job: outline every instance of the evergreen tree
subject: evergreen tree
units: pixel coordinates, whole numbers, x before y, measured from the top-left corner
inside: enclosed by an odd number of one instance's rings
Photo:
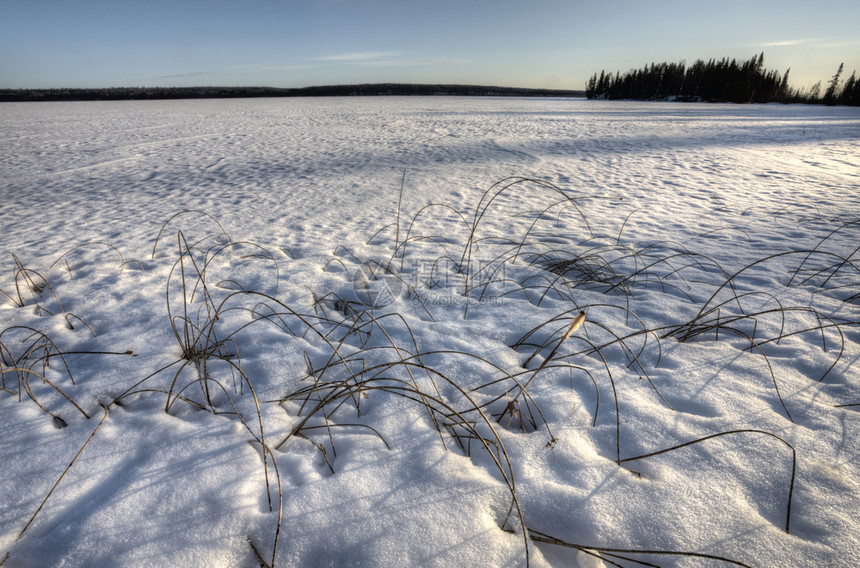
[[[825,93],[824,98],[825,104],[832,105],[836,104],[837,100],[837,92],[840,76],[843,70],[844,63],[841,63],[836,73],[832,78]]]
[[[855,72],[853,72],[846,82],[841,91],[838,98],[837,104],[844,105],[857,105],[858,103],[851,100],[853,92],[857,90]]]
[[[595,98],[596,95],[597,77],[596,73],[591,77],[590,77],[586,84],[586,96],[589,100]]]
[[[807,96],[810,102],[819,102],[820,96],[821,85],[821,81],[819,81],[813,85],[809,92]]]
[[[788,85],[788,79],[790,71],[790,68],[788,68],[783,75],[781,83],[779,87],[777,102],[787,103],[789,99],[790,93],[790,88]]]

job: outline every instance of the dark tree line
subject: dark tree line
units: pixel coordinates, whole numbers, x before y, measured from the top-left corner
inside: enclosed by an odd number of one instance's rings
[[[667,100],[747,103],[779,102],[784,103],[821,103],[835,105],[860,105],[860,82],[853,72],[845,82],[841,81],[843,64],[828,83],[826,90],[822,95],[820,82],[809,89],[794,89],[788,85],[789,70],[783,74],[764,68],[764,52],[746,61],[724,58],[720,60],[712,59],[707,62],[699,60],[689,66],[684,63],[655,63],[623,73],[596,73],[586,82],[586,95],[588,99]]]
[[[318,86],[299,88],[243,87],[179,87],[165,88],[151,87],[129,88],[0,89],[0,102],[47,101],[138,100],[167,99],[236,98],[269,97],[348,96],[383,96],[388,95],[411,96],[460,96],[557,97],[581,97],[584,93],[580,91],[461,85],[414,84],[374,84]]]

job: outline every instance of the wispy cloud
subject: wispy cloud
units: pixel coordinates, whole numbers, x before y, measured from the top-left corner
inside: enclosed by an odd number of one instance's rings
[[[806,44],[818,41],[813,39],[794,39],[792,40],[786,40],[770,42],[764,43],[760,45],[767,47],[775,47],[792,46]]]
[[[312,61],[323,62],[335,62],[360,67],[405,67],[426,66],[459,65],[470,63],[470,60],[453,58],[407,58],[401,52],[389,51],[381,51],[377,52],[357,52],[311,58]]]
[[[271,71],[290,71],[301,70],[311,68],[306,65],[269,65],[271,66],[266,66],[247,68],[246,71],[262,71],[266,72]]]
[[[826,39],[820,38],[808,38],[804,39],[795,39],[769,42],[758,45],[765,47],[782,47],[806,45],[818,48],[837,49],[852,48],[860,44],[860,41],[853,39],[838,39],[830,38]]]
[[[398,52],[381,52],[353,52],[312,58],[312,60],[319,61],[348,62],[364,62],[399,56]]]
[[[207,71],[196,71],[192,72],[189,72],[173,74],[161,75],[154,77],[157,79],[165,79],[186,78],[204,76],[211,75],[214,73]]]
[[[458,65],[469,63],[469,60],[459,59],[425,58],[423,59],[408,59],[390,60],[368,61],[357,64],[358,65],[368,67],[384,67],[399,66],[404,67],[427,66]]]

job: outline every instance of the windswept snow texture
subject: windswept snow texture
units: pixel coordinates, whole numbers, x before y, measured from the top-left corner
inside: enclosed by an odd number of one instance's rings
[[[854,108],[421,97],[0,104],[0,457],[0,558],[12,566],[634,566],[636,561],[672,566],[852,566],[860,548],[860,115]],[[562,335],[581,310],[587,321],[559,346]]]

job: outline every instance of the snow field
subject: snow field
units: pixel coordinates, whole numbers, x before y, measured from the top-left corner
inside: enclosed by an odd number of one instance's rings
[[[664,565],[850,565],[857,547],[858,469],[858,232],[860,117],[854,108],[608,103],[561,100],[393,98],[359,99],[188,101],[3,105],[2,109],[0,287],[7,293],[0,307],[2,493],[9,497],[0,515],[0,549],[6,565],[345,566],[378,565],[634,565],[634,560]],[[561,345],[558,340],[581,310],[587,321]]]

